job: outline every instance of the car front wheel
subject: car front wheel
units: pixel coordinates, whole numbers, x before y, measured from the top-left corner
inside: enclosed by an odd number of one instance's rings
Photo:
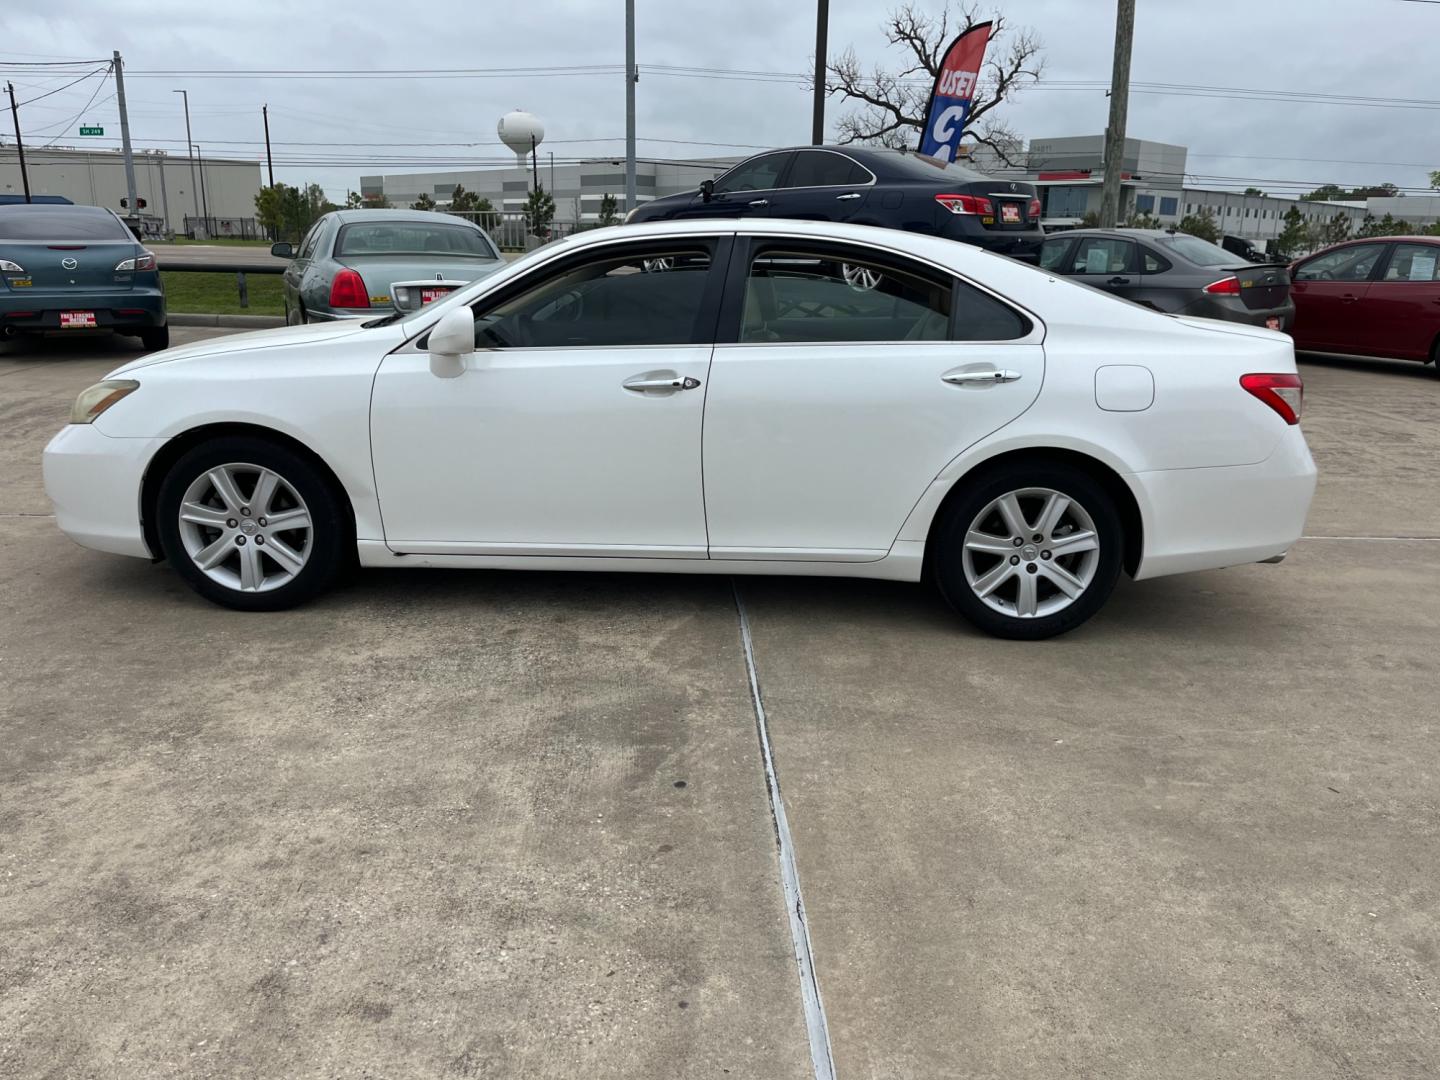
[[[1002,466],[949,504],[935,539],[931,560],[939,588],[951,607],[982,630],[1000,637],[1027,640],[1045,639],[1075,628],[1097,612],[1113,590],[1123,559],[1123,528],[1112,498],[1092,476],[1066,464],[1024,464]]]
[[[162,483],[157,506],[160,537],[166,559],[197,592],[216,603],[242,610],[278,610],[304,602],[330,585],[343,565],[347,544],[354,541],[338,493],[314,464],[285,447],[256,438],[230,437],[206,442],[188,452],[174,465]]]

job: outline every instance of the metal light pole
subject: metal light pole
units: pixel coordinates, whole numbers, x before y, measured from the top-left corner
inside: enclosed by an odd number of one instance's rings
[[[635,82],[639,79],[635,69],[635,23],[634,0],[626,0],[625,12],[626,90],[626,168],[625,173],[626,209],[627,213],[637,207]]]
[[[815,79],[812,124],[812,144],[821,145],[824,141],[825,115],[825,80],[827,68],[828,0],[817,0],[817,19],[815,61]]]
[[[197,187],[194,146],[191,136],[190,120],[188,110],[188,92],[184,89],[171,91],[181,94],[184,104],[187,139],[192,188],[191,187],[195,216],[197,220],[196,239],[206,239],[204,223],[199,221],[200,211],[199,192]]]
[[[1105,142],[1105,165],[1100,222],[1102,228],[1115,228],[1120,216],[1122,171],[1126,134],[1131,58],[1134,32],[1135,0],[1117,0],[1117,13],[1109,122]]]
[[[140,212],[138,204],[133,156],[130,136],[123,77],[123,60],[117,49],[113,54],[112,67],[115,78],[117,103],[121,129],[122,147],[128,198],[128,216],[138,219]]]

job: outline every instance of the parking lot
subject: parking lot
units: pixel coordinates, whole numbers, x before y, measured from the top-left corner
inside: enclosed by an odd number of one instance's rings
[[[735,595],[726,578],[377,570],[297,612],[247,616],[207,605],[163,566],[81,550],[56,531],[40,481],[40,452],[80,390],[134,353],[107,341],[0,347],[0,1069],[4,1077],[801,1077],[814,1075]],[[1420,364],[1308,360],[1305,429],[1322,474],[1305,539],[1284,563],[1122,585],[1107,609],[1072,636],[1032,645],[981,638],[918,585],[797,578],[740,580],[839,1078],[1429,1078],[1440,1074],[1440,683],[1440,381]],[[175,328],[175,345],[222,331]]]

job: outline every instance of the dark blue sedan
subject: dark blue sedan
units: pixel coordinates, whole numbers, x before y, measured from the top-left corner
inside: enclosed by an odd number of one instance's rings
[[[110,332],[138,337],[147,352],[168,347],[168,331],[164,292],[154,255],[138,242],[117,214],[103,208],[76,205],[28,204],[0,206],[0,337],[9,338],[19,334],[75,335]]]

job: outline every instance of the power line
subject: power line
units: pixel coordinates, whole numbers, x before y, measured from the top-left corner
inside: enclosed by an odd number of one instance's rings
[[[60,87],[18,104],[22,107],[27,106],[63,91],[93,76],[109,69],[109,63],[105,67],[96,69]]]

